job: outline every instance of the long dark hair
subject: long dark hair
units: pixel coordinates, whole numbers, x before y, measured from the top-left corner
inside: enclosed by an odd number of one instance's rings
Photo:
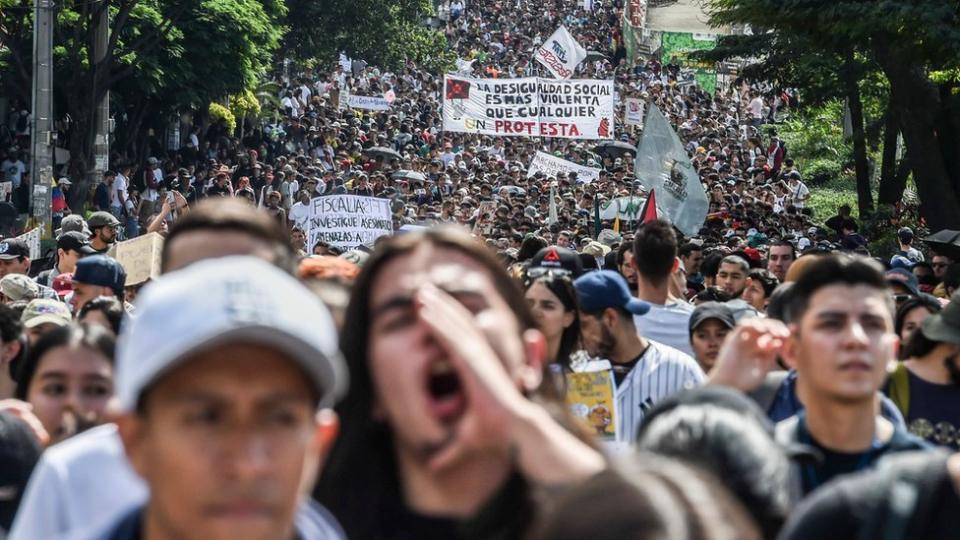
[[[463,254],[483,267],[492,277],[495,288],[517,317],[521,331],[536,328],[536,323],[527,306],[520,287],[505,271],[493,252],[458,227],[441,227],[393,237],[379,244],[358,277],[346,313],[341,345],[350,373],[350,391],[337,408],[341,422],[342,430],[325,466],[314,493],[316,498],[332,511],[350,538],[375,538],[383,536],[384,519],[403,506],[390,426],[373,415],[374,393],[368,361],[371,320],[370,304],[372,285],[384,267],[394,260],[409,254],[426,244]],[[554,384],[543,384],[529,398],[545,406],[558,421],[572,432],[582,436]],[[510,510],[526,522],[533,513],[533,502],[524,483],[520,482],[524,493],[522,506]],[[549,381],[545,371],[544,381]]]
[[[580,326],[579,309],[576,295],[576,291],[570,277],[548,274],[528,281],[525,287],[527,290],[535,284],[540,284],[547,288],[551,293],[559,299],[565,311],[572,312],[574,316],[573,323],[563,330],[557,357],[550,360],[562,366],[566,372],[570,367],[570,356],[578,349],[580,342]]]
[[[897,308],[895,316],[895,332],[900,337],[906,317],[915,309],[921,307],[926,309],[931,315],[941,311],[942,307],[935,297],[929,296],[912,297],[905,301]]]
[[[115,339],[109,330],[99,325],[79,324],[72,323],[67,326],[56,328],[42,335],[28,353],[24,362],[20,367],[17,379],[16,398],[26,401],[30,384],[43,357],[50,351],[61,346],[84,347],[100,353],[113,365],[114,361]]]

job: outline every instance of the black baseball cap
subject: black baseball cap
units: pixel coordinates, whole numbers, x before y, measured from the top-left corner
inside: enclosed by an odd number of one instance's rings
[[[584,271],[582,259],[574,251],[558,246],[549,246],[537,252],[531,260],[528,269],[540,268],[551,269],[561,269],[570,273],[573,280],[580,277]]]
[[[695,308],[690,317],[688,331],[692,332],[705,321],[711,319],[716,319],[732,330],[736,324],[735,318],[731,309],[725,304],[711,301],[701,304]]]
[[[62,234],[57,241],[57,247],[66,251],[74,251],[84,255],[93,255],[98,253],[90,244],[86,235],[75,231],[69,231]]]
[[[15,238],[0,240],[0,260],[11,260],[23,257],[28,259],[30,255],[30,251],[25,241]]]

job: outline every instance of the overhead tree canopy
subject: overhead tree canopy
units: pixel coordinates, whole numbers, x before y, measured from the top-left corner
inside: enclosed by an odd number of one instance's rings
[[[755,35],[721,41],[732,49],[739,48],[743,58],[756,58],[761,60],[754,69],[760,74],[774,74],[805,89],[828,94],[832,83],[829,71],[831,65],[839,77],[838,93],[851,94],[850,80],[864,77],[875,65],[889,82],[889,127],[894,127],[902,133],[921,203],[921,213],[933,229],[960,227],[960,144],[960,2],[936,0],[895,1],[813,0],[786,2],[779,0],[705,0],[712,22],[719,25],[749,25]]]
[[[288,24],[289,30],[285,38],[284,51],[287,56],[303,60],[316,59],[327,62],[335,61],[341,51],[353,57],[390,68],[401,67],[406,59],[428,69],[448,67],[455,58],[447,49],[445,35],[422,24],[424,19],[434,14],[433,2],[429,0],[396,0],[389,2],[378,0],[286,0],[289,8]]]

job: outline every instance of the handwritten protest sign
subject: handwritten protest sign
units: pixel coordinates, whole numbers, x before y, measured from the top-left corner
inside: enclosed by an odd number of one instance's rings
[[[612,371],[608,368],[609,362],[591,362],[586,371],[565,374],[567,388],[566,401],[574,417],[587,429],[598,436],[602,440],[612,441],[616,439],[616,407],[614,397],[614,385]]]
[[[308,224],[308,244],[311,248],[321,241],[339,249],[350,249],[372,242],[381,236],[393,234],[393,224],[390,200],[349,195],[334,195],[314,198],[311,202]]]
[[[578,182],[589,183],[599,178],[599,169],[579,165],[575,163],[538,151],[531,163],[528,169],[527,178],[533,177],[537,172],[541,172],[547,176],[552,176],[556,177],[560,175],[566,176],[570,173],[576,173]]]
[[[524,136],[595,140],[612,138],[614,131],[614,98],[613,81],[597,80],[558,80],[542,78],[495,79],[474,79],[446,74],[443,107],[443,130],[450,132],[460,132],[494,136]]]
[[[386,111],[390,109],[390,102],[386,97],[364,96],[360,96],[348,94],[341,92],[341,100],[342,106],[348,107],[354,109],[377,111]]]
[[[29,247],[29,255],[30,259],[36,259],[41,257],[41,229],[38,227],[20,235],[15,238],[22,241]]]
[[[161,263],[161,257],[164,239],[160,234],[153,232],[133,239],[117,243],[108,255],[113,256],[123,267],[127,273],[126,286],[141,284],[160,275]]]

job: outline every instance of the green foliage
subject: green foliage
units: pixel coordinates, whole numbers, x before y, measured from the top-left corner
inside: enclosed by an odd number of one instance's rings
[[[241,119],[246,117],[259,115],[261,110],[260,102],[251,90],[246,90],[238,94],[231,96],[229,102],[229,110],[235,117]]]
[[[846,177],[844,178],[837,178],[815,188],[811,188],[811,195],[807,205],[813,210],[814,222],[821,225],[828,219],[836,214],[838,207],[843,204],[849,204],[853,210],[852,213],[853,217],[858,217],[858,209],[855,182],[852,178]]]
[[[208,106],[208,113],[212,121],[215,122],[223,121],[231,134],[235,131],[237,124],[236,118],[233,112],[229,109],[218,103],[213,102]]]
[[[407,60],[435,70],[450,68],[455,60],[442,33],[426,28],[421,24],[423,19],[435,14],[432,0],[396,0],[389,2],[378,0],[286,0],[290,11],[286,22],[289,28],[284,47],[285,54],[301,61],[318,60],[321,65],[328,65],[336,60],[338,54],[342,51],[354,58],[361,58],[371,63],[393,69],[400,67]]]

